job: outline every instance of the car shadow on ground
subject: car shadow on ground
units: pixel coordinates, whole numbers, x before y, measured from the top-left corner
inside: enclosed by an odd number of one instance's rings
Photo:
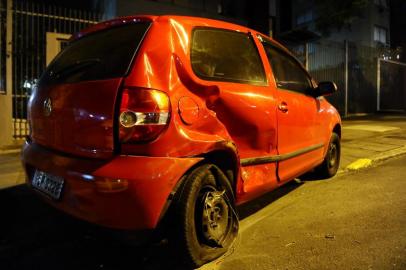
[[[116,269],[186,269],[178,259],[174,252],[165,241],[157,243],[140,246],[131,245],[118,239],[116,233],[76,219],[62,213],[46,204],[24,185],[0,190],[0,264],[2,269],[39,269],[43,270],[52,269]],[[300,186],[300,183],[291,182],[282,187],[238,208],[240,218],[244,219]]]
[[[291,192],[302,185],[304,182],[296,181],[290,181],[281,187],[271,192],[265,194],[256,199],[246,203],[242,205],[237,208],[239,215],[240,220],[247,218],[252,215],[259,211],[268,205],[275,201]]]
[[[320,181],[318,180],[324,181],[328,181],[328,180],[333,178],[334,177],[328,178],[326,178],[317,173],[315,170],[312,170],[296,178],[296,181],[304,182],[313,181]]]
[[[2,269],[125,269],[179,269],[178,263],[165,244],[154,244],[139,246],[131,245],[122,241],[117,237],[117,233],[76,219],[64,214],[49,206],[24,185],[0,190],[0,211],[1,215],[0,232],[0,264]]]

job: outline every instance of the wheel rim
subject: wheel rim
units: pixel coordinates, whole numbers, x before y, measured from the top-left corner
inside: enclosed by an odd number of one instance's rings
[[[338,157],[338,151],[337,146],[336,144],[332,142],[330,145],[329,150],[329,160],[328,162],[329,168],[334,168],[336,166]]]
[[[221,247],[227,236],[230,230],[230,210],[228,205],[225,199],[225,191],[217,191],[214,187],[210,187],[202,190],[200,198],[197,209],[198,209],[197,215],[199,215],[197,218],[198,221],[197,228],[201,233],[201,237],[204,242],[210,246],[214,246]]]

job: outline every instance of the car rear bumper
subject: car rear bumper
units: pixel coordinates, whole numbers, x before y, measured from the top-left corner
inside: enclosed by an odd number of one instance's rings
[[[64,182],[61,197],[57,200],[52,199],[40,191],[38,191],[45,199],[49,203],[55,207],[74,216],[96,224],[112,228],[133,230],[152,229],[156,227],[170,195],[181,177],[189,168],[202,159],[196,158],[146,157],[138,156],[116,156],[108,160],[100,160],[67,156],[44,148],[36,144],[27,142],[23,147],[22,156],[23,165],[27,176],[27,184],[32,187],[31,183],[36,169],[63,178]],[[106,184],[117,179],[128,184],[122,188],[106,192]]]

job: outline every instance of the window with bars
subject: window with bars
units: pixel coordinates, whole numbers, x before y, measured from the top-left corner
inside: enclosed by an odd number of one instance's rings
[[[374,29],[374,41],[379,42],[385,44],[387,44],[387,29],[383,27],[379,26],[375,26]]]
[[[296,17],[296,25],[299,25],[311,22],[314,20],[314,15],[312,10],[308,10],[300,14]]]

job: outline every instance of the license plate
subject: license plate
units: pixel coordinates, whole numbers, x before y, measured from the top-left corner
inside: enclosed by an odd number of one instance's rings
[[[60,177],[56,176],[40,171],[37,170],[34,175],[34,177],[32,181],[32,186],[37,189],[43,192],[51,197],[55,199],[59,199],[60,197],[64,182],[64,179]]]

